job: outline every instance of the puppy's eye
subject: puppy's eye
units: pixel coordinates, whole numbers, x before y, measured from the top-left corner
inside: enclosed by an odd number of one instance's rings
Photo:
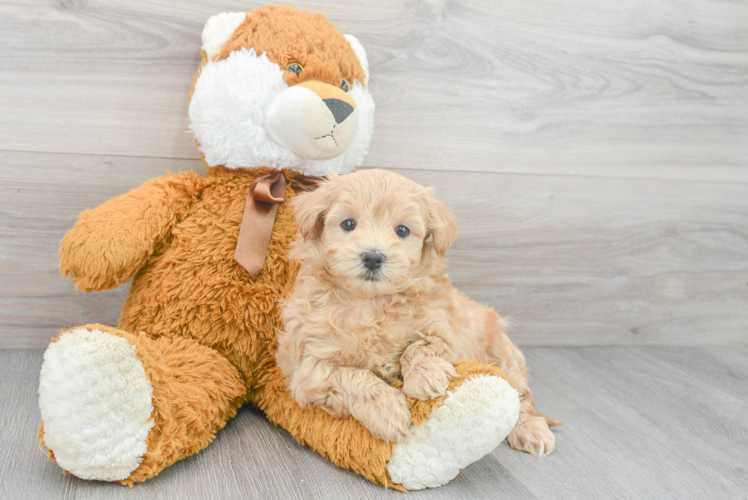
[[[350,86],[348,82],[344,79],[343,80],[342,78],[340,87],[345,93],[349,92],[350,88]]]
[[[341,227],[346,231],[353,231],[356,227],[356,222],[352,219],[347,219],[341,223]]]
[[[295,73],[298,77],[303,70],[303,68],[300,64],[296,63],[292,63],[287,66],[286,70],[290,72]]]
[[[395,231],[398,236],[402,238],[404,238],[408,236],[410,232],[409,228],[403,225],[401,225],[397,227]]]

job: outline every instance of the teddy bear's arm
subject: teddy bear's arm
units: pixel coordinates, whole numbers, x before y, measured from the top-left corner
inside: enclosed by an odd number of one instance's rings
[[[77,288],[87,292],[114,288],[131,278],[144,266],[147,260],[168,237],[172,228],[183,217],[200,194],[203,186],[202,178],[196,174],[190,173],[171,174],[153,179],[127,193],[114,198],[94,209],[82,212],[73,228],[63,238],[60,248],[60,271],[64,278],[70,275]]]

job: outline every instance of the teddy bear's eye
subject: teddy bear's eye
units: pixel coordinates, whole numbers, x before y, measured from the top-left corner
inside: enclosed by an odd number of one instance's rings
[[[350,86],[348,82],[344,79],[343,80],[342,78],[340,87],[345,93],[349,92],[350,88]]]
[[[399,237],[404,238],[408,236],[410,232],[409,228],[403,225],[401,225],[397,227],[395,231],[396,233]]]
[[[296,63],[292,63],[287,66],[286,70],[290,72],[295,73],[298,77],[303,70],[303,68],[300,64]]]
[[[346,231],[351,231],[355,229],[356,227],[356,222],[352,219],[346,219],[348,220],[344,220],[341,224],[341,227]]]

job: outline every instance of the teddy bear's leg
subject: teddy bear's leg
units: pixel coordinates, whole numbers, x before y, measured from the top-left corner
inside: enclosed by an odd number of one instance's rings
[[[516,425],[520,411],[519,393],[498,368],[471,360],[454,363],[458,375],[451,380],[445,396],[422,402],[410,399],[414,425],[411,437],[396,445],[387,465],[387,470],[391,478],[408,489],[418,489],[441,486],[457,476],[460,470],[491,452],[503,441]]]
[[[409,438],[396,444],[385,442],[374,437],[353,418],[335,419],[320,409],[302,410],[285,387],[284,380],[277,367],[269,368],[263,390],[253,398],[270,420],[286,429],[301,443],[309,446],[338,465],[362,475],[373,482],[397,489],[421,489],[445,484],[455,477],[461,469],[488,454],[504,440],[517,422],[520,406],[518,392],[506,380],[500,370],[472,361],[463,361],[455,364],[458,376],[452,379],[446,395],[424,402],[409,398],[414,424]]]
[[[39,433],[41,442],[49,451],[49,456],[67,471],[83,479],[118,481],[129,485],[153,477],[166,467],[205,448],[245,399],[246,389],[239,372],[219,353],[190,339],[162,337],[154,340],[142,333],[138,335],[102,325],[88,325],[63,332],[46,350],[40,378],[39,399],[43,423]]]

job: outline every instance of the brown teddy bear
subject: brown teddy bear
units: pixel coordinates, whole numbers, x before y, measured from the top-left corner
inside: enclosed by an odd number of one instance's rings
[[[151,478],[168,466],[205,448],[241,405],[248,402],[263,410],[270,420],[335,463],[380,484],[400,489],[431,487],[447,483],[462,468],[493,450],[517,423],[519,395],[499,370],[471,361],[459,362],[447,395],[428,402],[410,401],[414,424],[411,437],[398,443],[381,442],[353,419],[334,419],[322,410],[301,410],[289,393],[274,359],[280,317],[277,303],[292,287],[297,267],[286,255],[297,232],[287,201],[301,191],[315,188],[315,176],[348,172],[362,163],[372,133],[374,104],[369,92],[366,53],[355,37],[341,34],[324,16],[287,7],[267,6],[248,13],[222,13],[209,19],[202,34],[203,57],[190,95],[189,124],[208,169],[207,177],[193,173],[167,174],[83,213],[62,242],[60,270],[85,292],[109,289],[135,278],[117,328],[93,324],[63,330],[47,349],[40,377],[39,399],[43,424],[38,434],[51,459],[79,478],[121,482],[128,485]]]

